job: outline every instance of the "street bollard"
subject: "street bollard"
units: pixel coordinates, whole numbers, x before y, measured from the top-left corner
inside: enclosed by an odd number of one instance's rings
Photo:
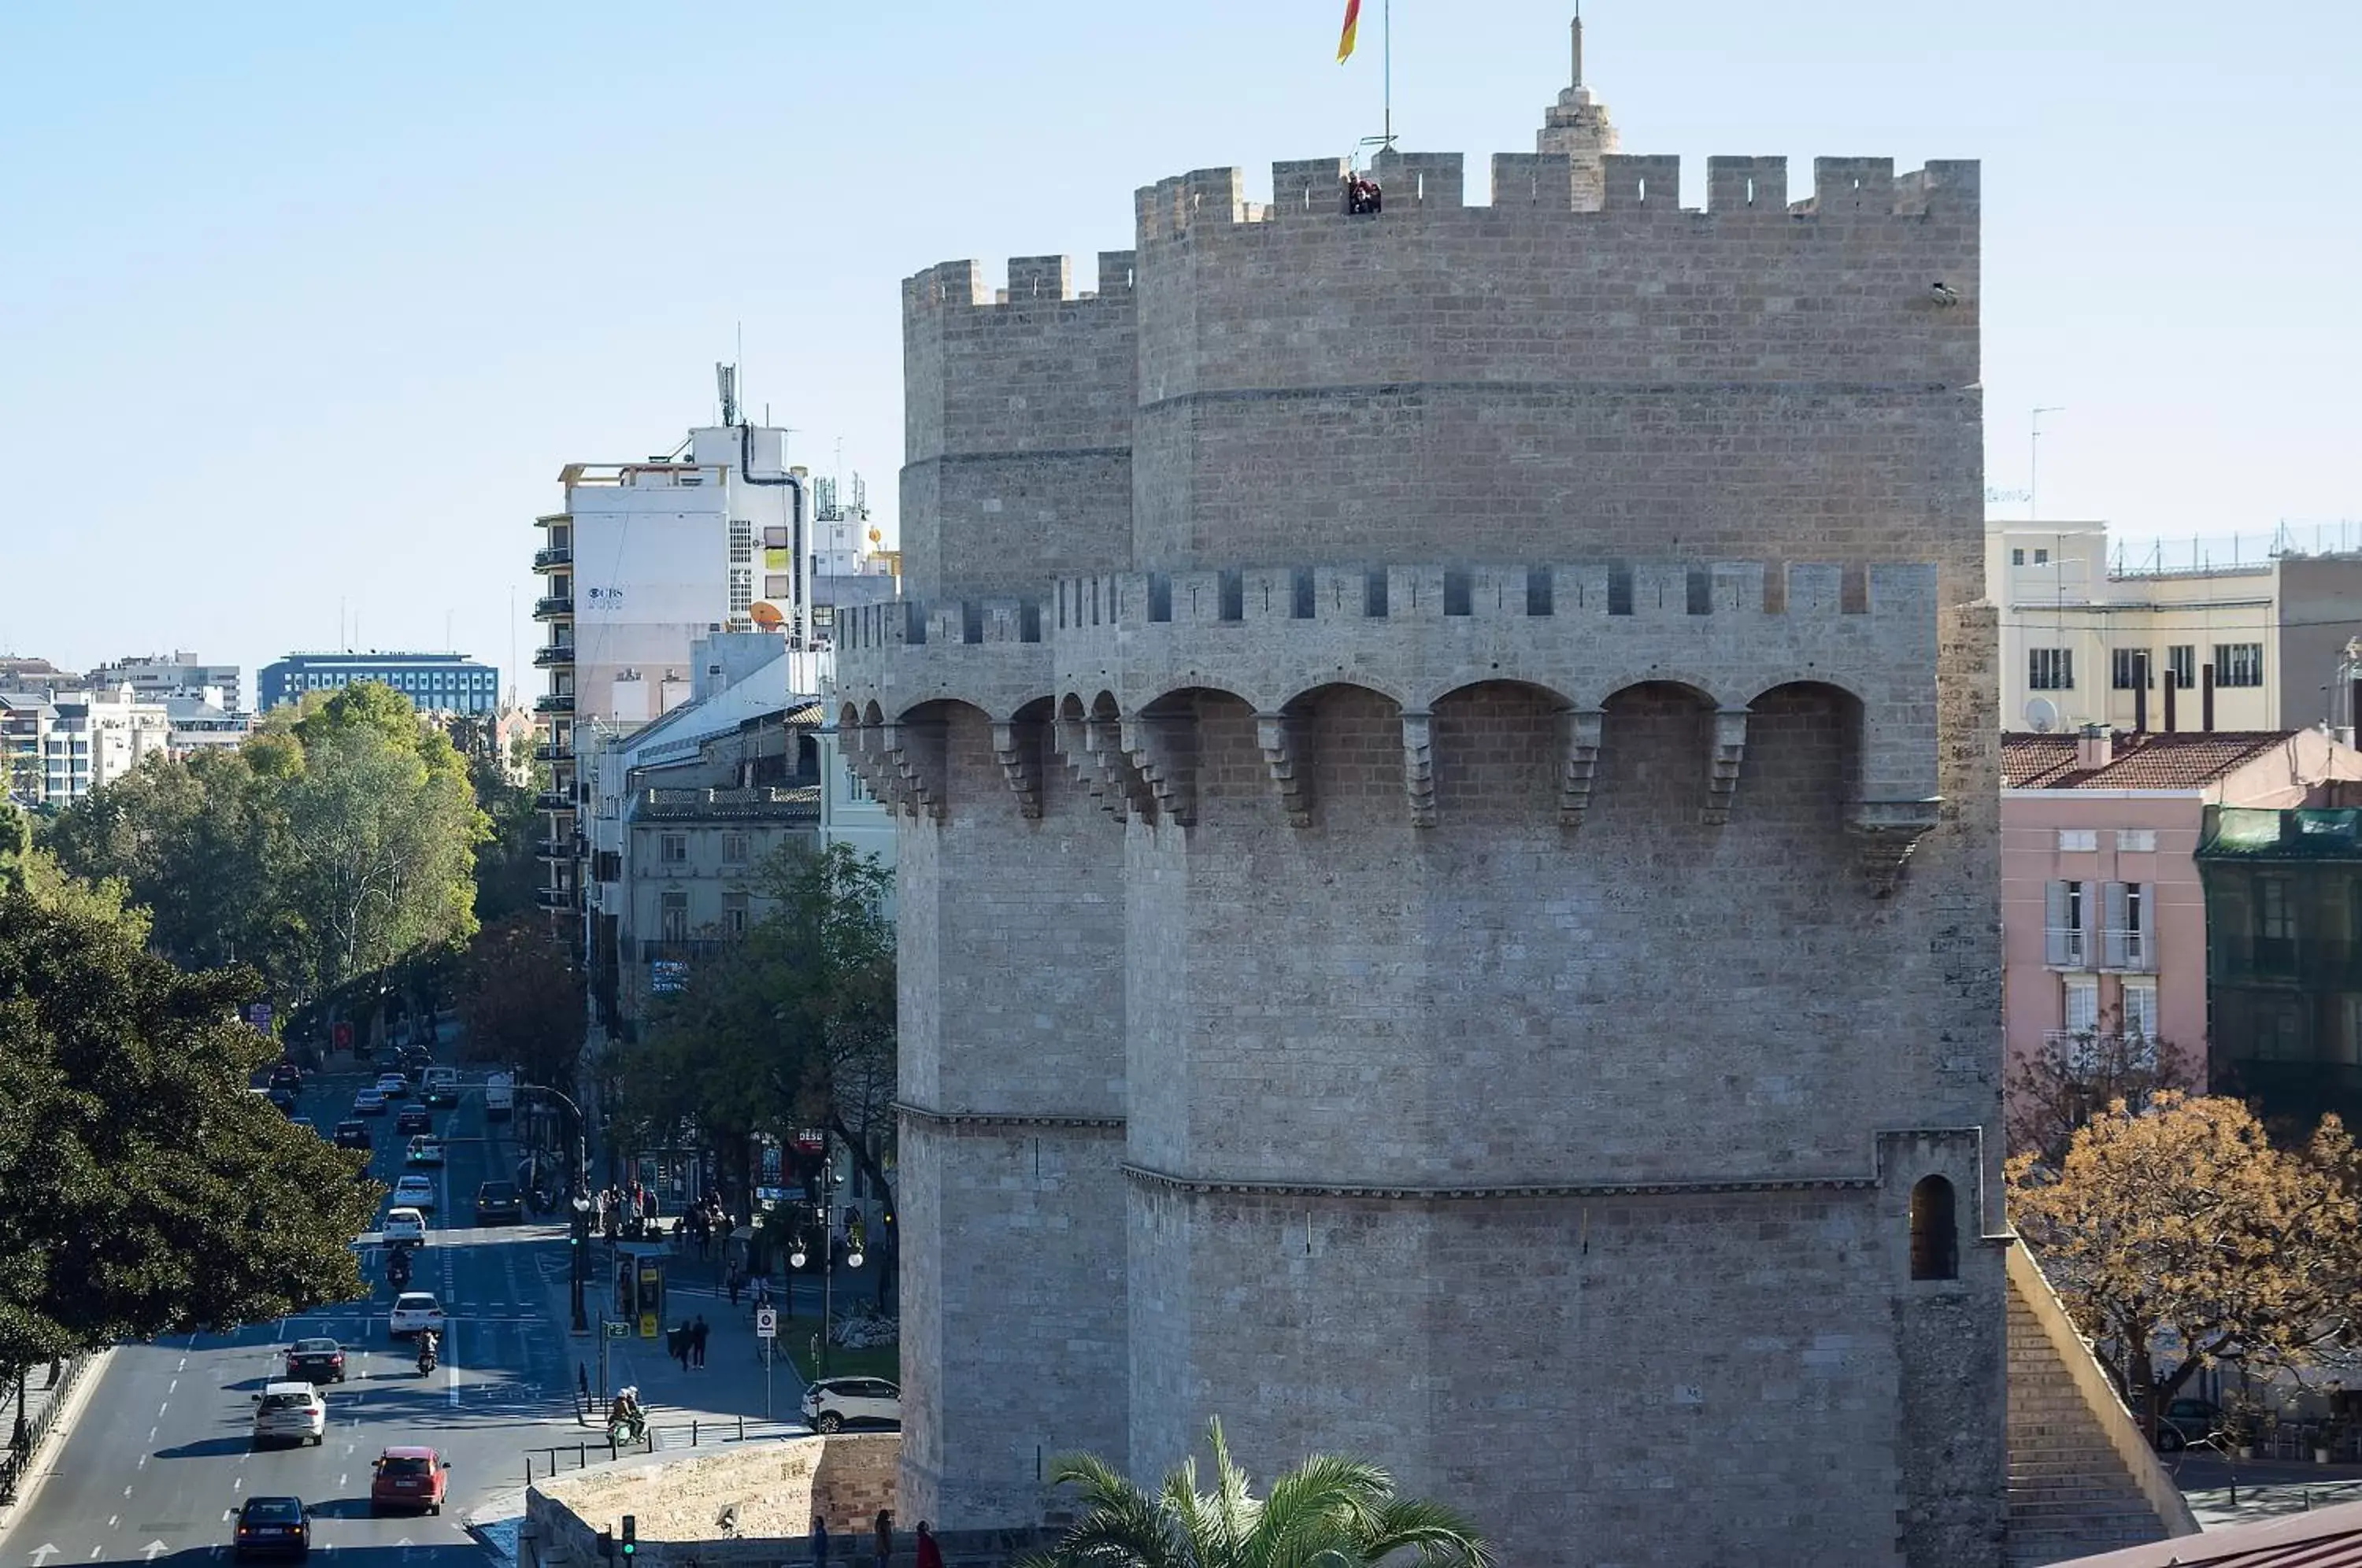
[[[738,1441],[743,1442],[745,1439],[745,1418],[742,1412],[737,1420],[738,1431]]]
[[[578,1469],[587,1467],[587,1444],[578,1444]]]
[[[694,1449],[699,1446],[700,1431],[700,1422],[696,1419],[692,1419],[692,1440],[691,1445]]]

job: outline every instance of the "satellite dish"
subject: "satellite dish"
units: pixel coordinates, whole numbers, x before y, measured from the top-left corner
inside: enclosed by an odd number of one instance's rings
[[[2031,699],[2024,708],[2024,718],[2028,729],[2036,734],[2048,734],[2056,729],[2059,721],[2059,712],[2055,703],[2049,699],[2038,696]]]

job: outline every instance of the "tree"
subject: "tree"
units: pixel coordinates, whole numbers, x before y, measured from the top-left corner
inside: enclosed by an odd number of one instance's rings
[[[789,844],[765,867],[762,884],[774,907],[723,955],[691,971],[685,989],[668,1000],[645,1043],[622,1052],[620,1075],[626,1116],[644,1139],[668,1143],[692,1132],[740,1148],[751,1133],[768,1133],[785,1142],[803,1128],[826,1127],[847,1147],[881,1194],[891,1192],[882,1156],[892,1128],[891,1101],[895,1075],[895,936],[884,909],[892,874],[843,844],[817,850]]]
[[[1406,1552],[1421,1564],[1481,1568],[1496,1561],[1491,1547],[1462,1515],[1440,1504],[1398,1496],[1387,1471],[1364,1460],[1316,1454],[1275,1480],[1264,1501],[1252,1496],[1250,1477],[1231,1459],[1219,1419],[1209,1424],[1215,1490],[1201,1494],[1194,1455],[1168,1472],[1153,1496],[1095,1455],[1067,1453],[1051,1462],[1052,1481],[1078,1488],[1086,1511],[1048,1551],[1027,1560],[1024,1568],[1362,1568]]]
[[[2076,1132],[2055,1171],[2026,1151],[2009,1161],[2010,1213],[2129,1407],[2153,1423],[2156,1409],[2203,1367],[2224,1362],[2264,1371],[2303,1367],[2336,1342],[2362,1283],[2362,1238],[2357,1238],[2357,1184],[2362,1184],[2362,1158],[2336,1117],[2325,1118],[2305,1149],[2278,1150],[2239,1101],[2163,1091],[2136,1110],[2119,1101]]]
[[[0,1368],[14,1369],[117,1340],[266,1320],[364,1294],[350,1239],[369,1227],[383,1189],[367,1178],[365,1155],[340,1150],[289,1121],[248,1086],[250,1075],[278,1054],[274,1043],[235,1021],[236,1010],[260,992],[251,970],[186,974],[141,948],[138,926],[83,909],[48,904],[18,885],[0,891]]]
[[[551,933],[545,919],[521,912],[479,932],[459,961],[455,999],[464,1027],[465,1050],[472,1060],[517,1065],[528,1082],[554,1087],[571,1096],[584,1033],[583,985],[566,945]]]
[[[2117,1030],[2110,1014],[2092,1028],[2052,1035],[2037,1049],[2014,1060],[2006,1076],[2005,1130],[2011,1153],[2032,1152],[2053,1169],[2064,1158],[2074,1132],[2117,1102],[2144,1106],[2160,1091],[2193,1092],[2198,1087],[2192,1063],[2170,1043]]]

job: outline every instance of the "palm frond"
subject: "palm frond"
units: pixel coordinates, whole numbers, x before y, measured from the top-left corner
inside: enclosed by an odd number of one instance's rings
[[[1214,1517],[1209,1544],[1216,1546],[1225,1564],[1239,1564],[1241,1552],[1257,1528],[1264,1508],[1251,1495],[1251,1478],[1234,1460],[1229,1449],[1219,1417],[1209,1419],[1208,1437],[1215,1469],[1216,1492],[1211,1501]]]
[[[1400,1551],[1416,1550],[1419,1562],[1432,1568],[1490,1568],[1496,1559],[1492,1548],[1465,1516],[1444,1505],[1421,1499],[1398,1497],[1389,1500],[1376,1514],[1370,1532],[1363,1544],[1365,1562],[1375,1563]]]

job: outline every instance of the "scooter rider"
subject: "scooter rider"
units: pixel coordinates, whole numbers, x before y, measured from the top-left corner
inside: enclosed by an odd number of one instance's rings
[[[423,1375],[433,1374],[437,1364],[439,1347],[439,1336],[434,1330],[423,1330],[418,1337],[417,1364],[419,1373]]]
[[[411,1281],[413,1265],[407,1250],[395,1250],[387,1264],[387,1275],[389,1283],[397,1289],[406,1286]]]

